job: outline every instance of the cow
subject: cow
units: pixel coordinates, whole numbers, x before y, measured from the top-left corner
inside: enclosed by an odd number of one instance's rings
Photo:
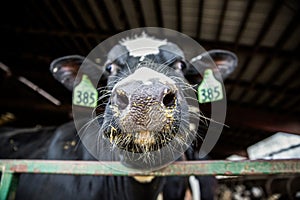
[[[199,155],[192,148],[195,140],[202,140],[201,125],[198,101],[188,92],[197,93],[194,86],[200,83],[205,69],[211,68],[218,79],[226,78],[237,65],[237,58],[232,52],[221,50],[212,50],[199,55],[188,62],[185,54],[178,45],[165,39],[156,38],[144,32],[137,36],[126,38],[115,44],[107,54],[104,64],[100,66],[91,60],[77,55],[66,56],[54,60],[51,64],[50,69],[55,78],[67,88],[73,91],[84,78],[84,73],[91,82],[96,82],[99,94],[97,106],[91,109],[86,109],[79,105],[72,106],[77,112],[82,112],[84,117],[80,120],[74,113],[75,120],[56,128],[52,136],[47,135],[41,144],[43,148],[34,150],[37,145],[25,144],[27,150],[30,145],[33,151],[26,151],[26,158],[35,158],[58,160],[117,160],[130,170],[157,170],[176,160],[193,159],[199,159]],[[37,174],[21,174],[15,199],[138,199],[156,199],[161,192],[164,199],[183,199],[188,185],[188,177],[131,177],[109,176],[81,176]],[[144,49],[136,51],[131,47],[135,44],[142,44]],[[10,138],[14,137],[13,142],[17,141],[17,134],[8,134]],[[7,146],[11,139],[2,140],[3,146]],[[213,59],[215,64],[204,62],[208,59]],[[194,66],[196,64],[203,67],[197,70]],[[22,153],[22,147],[15,152]],[[210,190],[208,198],[213,198]],[[94,119],[89,119],[91,114]],[[28,134],[32,139],[32,133]],[[25,158],[21,156],[17,158]]]

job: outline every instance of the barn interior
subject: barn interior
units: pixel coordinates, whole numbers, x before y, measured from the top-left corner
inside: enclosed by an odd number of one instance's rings
[[[294,136],[300,135],[300,61],[300,15],[300,3],[296,0],[226,0],[222,1],[216,0],[105,0],[101,1],[93,0],[82,1],[72,0],[67,1],[51,0],[33,1],[35,0],[13,1],[1,1],[0,5],[1,15],[1,39],[0,102],[0,126],[21,127],[50,126],[57,126],[72,120],[72,93],[55,80],[48,69],[51,61],[59,57],[73,54],[85,56],[98,44],[109,37],[126,30],[141,27],[162,27],[178,31],[187,35],[195,40],[207,50],[214,49],[223,49],[233,51],[238,57],[239,61],[237,69],[224,82],[227,100],[227,106],[226,125],[217,143],[210,154],[212,159],[225,159],[230,156],[235,155],[249,158],[247,148],[279,132],[287,133]],[[60,102],[58,105],[41,95],[38,88],[44,90]],[[299,143],[292,146],[300,156]]]

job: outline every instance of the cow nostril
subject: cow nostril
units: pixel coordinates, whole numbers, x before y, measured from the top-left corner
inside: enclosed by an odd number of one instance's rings
[[[169,92],[165,95],[163,99],[163,103],[166,107],[170,107],[175,105],[176,98],[176,94],[175,93],[170,91],[171,92]]]
[[[117,94],[116,99],[117,100],[116,103],[118,105],[119,109],[124,109],[128,106],[129,102],[129,101],[128,97],[124,94]]]

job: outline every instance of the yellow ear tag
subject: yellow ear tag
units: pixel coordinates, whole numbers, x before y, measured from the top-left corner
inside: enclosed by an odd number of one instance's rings
[[[199,103],[205,103],[217,101],[222,100],[224,96],[223,93],[223,88],[221,83],[214,77],[212,69],[206,69],[204,73],[203,81],[201,83],[198,88],[198,99]]]
[[[89,107],[95,108],[97,105],[98,93],[96,89],[93,85],[91,81],[88,77],[88,76],[84,74],[80,83],[74,88],[73,97],[73,104],[75,105]]]

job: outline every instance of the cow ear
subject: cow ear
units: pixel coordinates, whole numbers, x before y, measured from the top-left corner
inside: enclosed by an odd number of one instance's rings
[[[203,76],[205,70],[208,69],[212,69],[216,78],[220,79],[220,78],[224,80],[225,79],[234,71],[237,66],[238,60],[237,56],[233,53],[229,51],[223,50],[210,50],[195,57],[190,60],[190,64],[194,66],[190,66],[186,73],[187,79],[193,83],[200,83],[202,80],[202,74]],[[200,69],[200,73],[199,75],[199,71]],[[211,62],[213,61],[214,63]],[[195,80],[190,80],[193,79]]]
[[[101,69],[94,63],[86,58],[82,56],[76,55],[68,55],[70,56],[66,56],[58,58],[52,61],[50,65],[50,70],[55,79],[57,80],[64,85],[67,89],[71,91],[73,90],[73,86],[78,84],[78,83],[81,79],[82,75],[85,74],[92,80],[96,80],[100,77],[98,77],[101,73]],[[82,68],[79,70],[80,66]],[[77,74],[79,76],[76,78]],[[80,74],[78,74],[79,72],[80,70]]]
[[[84,57],[77,55],[68,55],[70,56],[66,56],[58,58],[52,61],[50,65],[50,70],[55,79],[64,85],[68,90],[72,91],[75,80],[76,77],[79,69],[84,60]]]

